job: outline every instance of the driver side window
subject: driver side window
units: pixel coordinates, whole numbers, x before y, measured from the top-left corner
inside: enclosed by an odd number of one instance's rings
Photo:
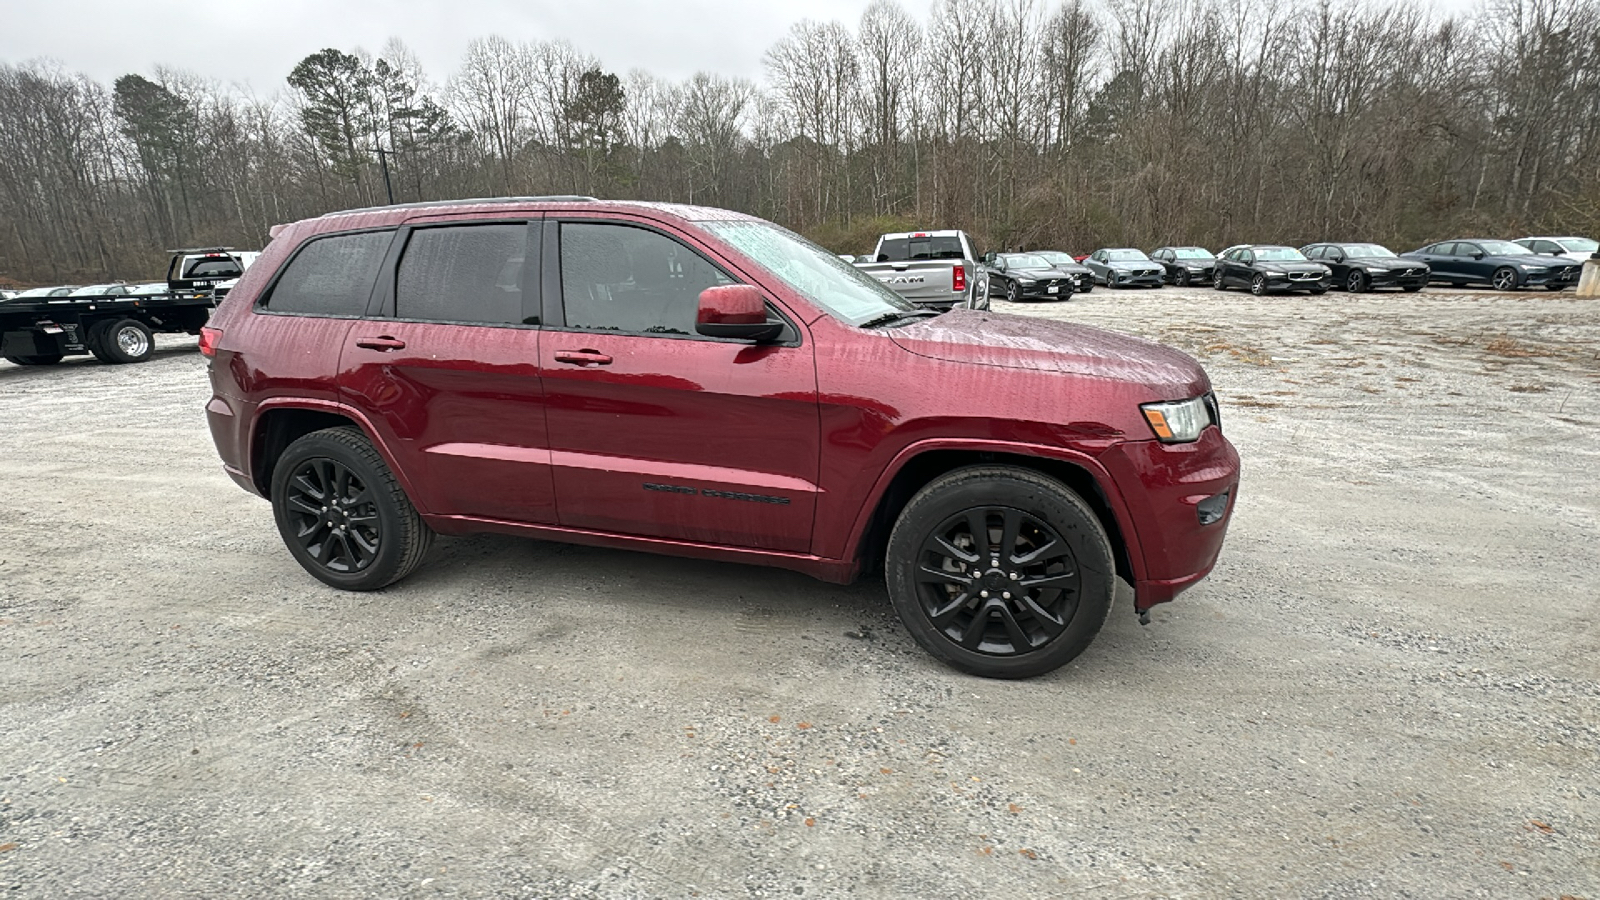
[[[619,224],[564,222],[560,228],[561,283],[566,326],[570,328],[638,334],[694,336],[700,292],[709,287],[736,283],[702,255],[673,239],[645,228]]]

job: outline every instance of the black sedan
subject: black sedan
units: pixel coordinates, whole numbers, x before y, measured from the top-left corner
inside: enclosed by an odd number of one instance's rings
[[[1273,292],[1308,290],[1311,294],[1323,294],[1328,290],[1331,273],[1327,266],[1307,260],[1298,250],[1291,247],[1274,245],[1240,245],[1229,249],[1218,259],[1212,285],[1219,291],[1234,286],[1245,287],[1258,296]]]
[[[1029,251],[1031,255],[1039,256],[1053,265],[1056,269],[1073,277],[1076,293],[1088,293],[1093,290],[1095,282],[1093,273],[1079,262],[1071,254],[1056,250]]]
[[[1213,281],[1216,262],[1216,256],[1206,249],[1199,247],[1160,247],[1149,254],[1150,259],[1163,267],[1164,271],[1163,281],[1178,286],[1186,286],[1192,283],[1208,284]]]
[[[1555,257],[1537,255],[1527,248],[1509,241],[1489,239],[1464,239],[1439,242],[1400,256],[1401,258],[1425,263],[1431,268],[1431,281],[1460,285],[1483,283],[1503,292],[1535,287],[1557,291],[1577,284],[1581,267],[1577,262]]]
[[[988,265],[988,290],[991,297],[998,293],[1011,303],[1024,300],[1069,299],[1074,290],[1074,280],[1041,256],[1029,253],[1003,253],[993,255]]]
[[[1318,243],[1301,248],[1301,252],[1310,260],[1324,264],[1331,270],[1333,284],[1353,293],[1384,288],[1400,288],[1408,292],[1416,292],[1427,284],[1431,273],[1428,266],[1415,260],[1402,258],[1381,245],[1369,243]]]
[[[1096,280],[1110,287],[1144,286],[1161,287],[1164,283],[1161,266],[1152,261],[1140,250],[1133,248],[1104,248],[1094,252],[1082,262],[1092,271]]]

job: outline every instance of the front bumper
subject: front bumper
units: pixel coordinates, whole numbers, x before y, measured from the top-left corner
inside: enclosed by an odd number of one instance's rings
[[[1300,290],[1313,291],[1326,291],[1329,287],[1330,281],[1328,276],[1323,276],[1313,279],[1297,279],[1284,275],[1267,274],[1266,288],[1270,291],[1296,291]]]
[[[1426,286],[1430,277],[1430,272],[1425,267],[1405,270],[1388,270],[1377,272],[1367,271],[1367,275],[1371,288],[1398,288],[1413,287],[1418,288]]]
[[[1019,284],[1020,297],[1024,299],[1041,300],[1064,299],[1071,296],[1075,289],[1073,282],[1068,279],[1064,278],[1057,281],[1047,282],[1041,281],[1031,285]],[[1049,291],[1052,286],[1056,288],[1055,292]]]
[[[1112,271],[1107,273],[1107,285],[1120,287],[1135,286],[1151,286],[1158,287],[1164,285],[1163,270],[1140,272],[1124,272]]]
[[[1199,284],[1203,285],[1211,283],[1215,276],[1215,267],[1187,267],[1183,270],[1187,275],[1190,284]],[[1177,284],[1181,276],[1177,270],[1172,270],[1167,273],[1164,279],[1166,283]]]
[[[1546,273],[1522,273],[1522,287],[1538,287],[1557,288],[1574,287],[1578,284],[1581,271],[1581,265],[1568,268],[1556,269]]]
[[[1139,612],[1169,600],[1210,573],[1218,558],[1237,499],[1241,463],[1237,452],[1217,426],[1210,426],[1195,443],[1167,445],[1155,440],[1122,443],[1103,454],[1100,460],[1121,490],[1142,557],[1142,572],[1135,563],[1135,607]],[[1215,516],[1209,525],[1201,523],[1209,516]]]

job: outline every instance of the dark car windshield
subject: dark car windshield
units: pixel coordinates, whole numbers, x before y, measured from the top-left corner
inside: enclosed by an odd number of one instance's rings
[[[1039,251],[1038,253],[1032,254],[1045,260],[1052,265],[1071,264],[1076,264],[1077,262],[1071,255],[1064,252],[1056,251]]]
[[[1040,254],[1008,254],[1002,257],[1009,267],[1025,269],[1037,269],[1052,268],[1052,263]]]
[[[1172,249],[1176,259],[1198,259],[1207,260],[1215,258],[1213,254],[1203,248],[1195,247],[1181,247]]]
[[[1503,256],[1523,256],[1531,254],[1528,248],[1508,241],[1498,240],[1484,240],[1476,242],[1483,252],[1488,255]]]
[[[913,235],[909,237],[884,239],[879,249],[878,261],[895,262],[914,260],[953,259],[963,259],[964,255],[959,238],[955,236],[937,237]]]
[[[1144,261],[1149,259],[1143,252],[1136,249],[1119,249],[1117,250],[1107,250],[1105,258],[1109,261]]]
[[[1346,256],[1357,258],[1384,258],[1397,256],[1392,251],[1380,245],[1372,244],[1348,244],[1340,246]]]
[[[916,307],[858,269],[821,247],[793,233],[767,222],[753,221],[716,221],[699,224],[749,257],[781,281],[840,320],[855,326],[897,312],[910,312]]]
[[[1254,251],[1257,260],[1266,261],[1305,261],[1306,257],[1297,250],[1289,247],[1257,247]]]

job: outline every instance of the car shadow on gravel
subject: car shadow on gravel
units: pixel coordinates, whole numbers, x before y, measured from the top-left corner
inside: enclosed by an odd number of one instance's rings
[[[622,621],[628,641],[649,642],[652,621],[669,621],[711,645],[726,640],[795,647],[831,667],[867,664],[909,669],[924,677],[938,673],[979,683],[986,681],[946,667],[913,642],[893,610],[880,573],[865,574],[851,585],[830,584],[784,569],[493,535],[441,537],[421,567],[406,580],[382,592],[402,607],[435,608],[444,599],[453,615],[477,616],[505,624],[507,633],[537,634],[541,645],[547,637],[552,645],[526,648],[532,652],[546,652],[572,641],[574,653],[593,636],[559,629],[548,632],[526,625],[549,610],[558,617],[587,616]],[[1112,612],[1094,645],[1063,668],[1031,680],[1037,682],[1091,678],[1127,668],[1137,647],[1149,647],[1157,631],[1139,625],[1133,612],[1131,588],[1120,582]],[[1162,638],[1174,638],[1183,628],[1160,629]]]
[[[41,366],[21,366],[0,360],[0,382],[10,379],[41,378],[48,377],[53,373],[73,372],[88,369],[96,370],[114,368],[136,371],[138,366],[145,363],[137,363],[121,366],[101,362],[89,355],[67,357],[57,364]],[[198,350],[198,344],[181,344],[155,348],[147,362],[196,354]]]

